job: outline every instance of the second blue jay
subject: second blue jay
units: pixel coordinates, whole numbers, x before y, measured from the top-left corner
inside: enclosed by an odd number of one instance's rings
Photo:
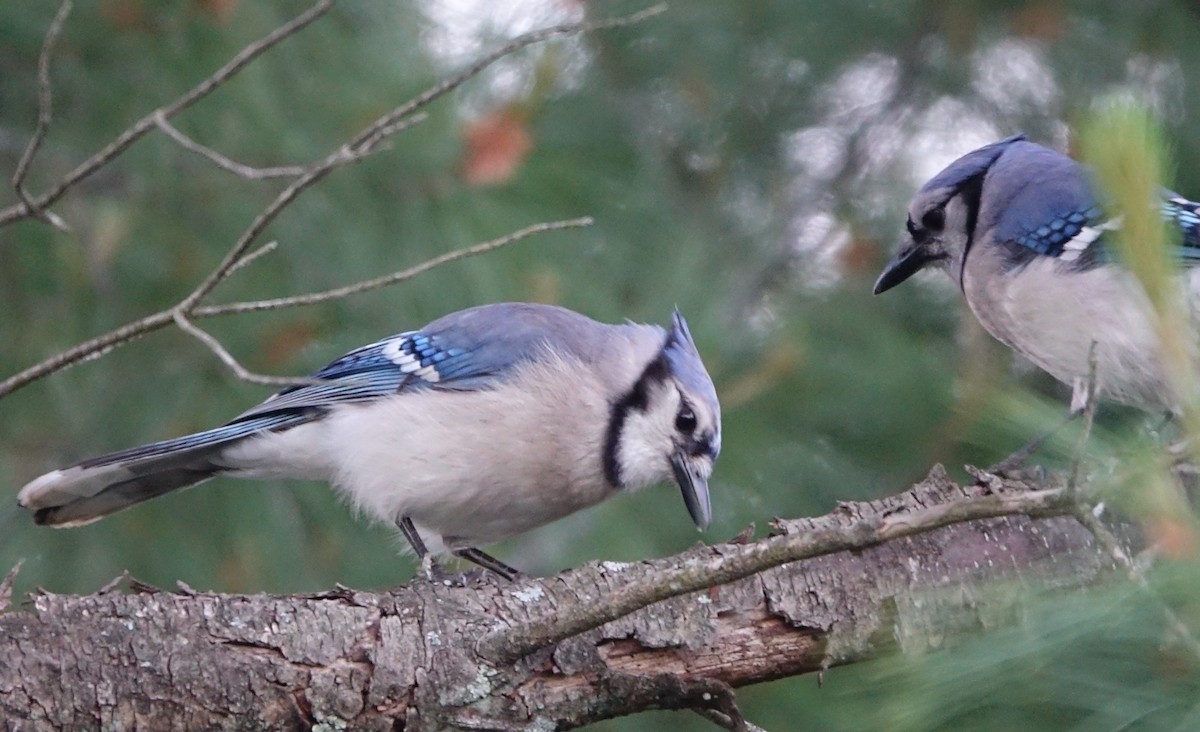
[[[1095,343],[1096,393],[1104,398],[1152,410],[1176,410],[1178,405],[1164,376],[1150,302],[1132,275],[1119,264],[1106,235],[1120,226],[1120,216],[1106,218],[1091,182],[1088,169],[1065,155],[1033,143],[1019,134],[963,155],[929,181],[915,194],[908,209],[908,237],[881,273],[873,290],[878,295],[929,266],[945,271],[960,288],[972,312],[989,333],[1076,391],[1073,408],[1081,408],[1079,396],[1089,374],[1089,352]],[[1178,227],[1181,237],[1177,251],[1191,308],[1200,303],[1200,269],[1191,268],[1200,263],[1200,205],[1164,190],[1160,204],[1163,217]]]
[[[476,548],[532,529],[618,494],[674,478],[694,523],[703,530],[711,519],[708,481],[722,441],[718,398],[682,316],[676,312],[669,331],[652,325],[607,325],[555,306],[511,303],[477,307],[447,315],[419,330],[402,333],[353,351],[313,374],[312,384],[289,387],[219,428],[93,458],[39,477],[20,490],[18,500],[41,524],[66,527],[85,524],[137,503],[217,476],[318,479],[332,483],[355,507],[380,520],[398,525],[418,556],[449,551],[510,578],[517,572]]]

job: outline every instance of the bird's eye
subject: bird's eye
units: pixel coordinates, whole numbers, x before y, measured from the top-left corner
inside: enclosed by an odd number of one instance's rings
[[[927,229],[933,231],[939,231],[944,227],[945,219],[945,214],[943,209],[939,207],[930,210],[923,215],[921,221],[922,226]]]
[[[689,407],[685,405],[680,408],[675,421],[676,429],[681,433],[690,434],[697,428],[697,420],[695,414]]]

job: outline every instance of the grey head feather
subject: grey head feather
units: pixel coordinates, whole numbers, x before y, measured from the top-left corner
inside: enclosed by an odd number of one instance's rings
[[[684,388],[693,396],[703,401],[706,408],[713,415],[716,427],[714,443],[714,456],[720,447],[720,407],[713,383],[705,368],[686,321],[677,308],[673,313],[672,327],[668,334],[663,353],[667,361],[670,371]]]
[[[957,159],[922,186],[918,195],[939,191],[947,191],[946,198],[954,194],[967,182],[989,172],[989,170],[1013,145],[1027,140],[1026,134],[1020,133],[987,145],[964,155]]]
[[[894,287],[928,266],[935,265],[953,271],[952,275],[962,285],[962,268],[968,251],[974,242],[981,223],[980,219],[985,178],[990,182],[996,166],[1014,150],[1024,146],[1038,147],[1027,142],[1022,133],[980,148],[960,157],[931,179],[915,194],[909,206],[907,228],[908,236],[881,273],[872,289],[877,295]],[[1001,211],[998,200],[990,199],[991,211]],[[986,222],[982,227],[985,231],[993,222]]]

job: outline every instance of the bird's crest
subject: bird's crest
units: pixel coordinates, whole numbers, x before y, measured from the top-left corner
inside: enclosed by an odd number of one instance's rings
[[[719,404],[714,385],[704,366],[685,319],[677,309],[673,312],[672,325],[663,348],[663,353],[666,358],[671,372],[688,390],[704,400],[711,411],[715,414],[719,414]]]

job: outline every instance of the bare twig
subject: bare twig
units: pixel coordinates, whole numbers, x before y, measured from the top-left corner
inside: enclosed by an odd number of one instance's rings
[[[38,63],[38,117],[34,133],[17,164],[12,180],[16,194],[32,216],[36,216],[64,232],[70,229],[61,218],[30,201],[24,183],[34,158],[47,133],[52,120],[52,89],[50,79],[50,60],[55,46],[68,16],[72,9],[72,0],[64,0],[52,21],[45,35]]]
[[[303,175],[284,188],[268,206],[256,218],[227,253],[219,265],[186,297],[180,302],[176,309],[187,314],[235,269],[259,234],[289,205],[304,191],[322,179],[335,169],[361,159],[371,154],[384,138],[382,134],[372,136],[369,144],[355,145],[349,144],[341,146],[316,164],[309,167]],[[388,126],[389,134],[394,134],[423,121],[427,115],[418,112]],[[373,123],[370,128],[378,126]]]
[[[0,583],[0,613],[5,612],[11,605],[12,591],[16,578],[19,573],[24,562],[24,559],[20,559],[11,569]]]
[[[273,386],[302,385],[314,382],[310,379],[279,377],[259,374],[248,370],[212,335],[192,323],[182,311],[176,310],[173,314],[173,321],[178,327],[204,344],[241,380],[257,384]]]
[[[767,732],[764,729],[744,719],[737,720],[724,713],[714,709],[701,708],[697,708],[693,710],[699,715],[710,721],[721,728],[735,732]]]
[[[1083,396],[1083,428],[1073,457],[1066,490],[1073,505],[1071,513],[1092,535],[1097,542],[1142,590],[1158,604],[1171,630],[1193,655],[1200,659],[1200,643],[1187,625],[1162,599],[1150,585],[1139,563],[1132,557],[1118,538],[1104,523],[1100,517],[1103,504],[1091,505],[1078,491],[1077,482],[1081,464],[1094,421],[1097,406],[1096,389],[1096,341],[1089,346],[1088,361],[1088,379]]]
[[[144,317],[106,333],[73,346],[15,374],[0,382],[0,398],[37,380],[77,363],[101,356],[113,348],[173,322],[173,310],[167,309]]]
[[[0,398],[48,375],[80,362],[101,356],[113,348],[174,323],[177,306],[144,317],[58,353],[0,382]],[[386,278],[392,281],[372,286],[378,287],[403,281],[425,272],[434,267],[511,244],[539,233],[589,225],[592,219],[584,218],[565,221],[536,224],[495,240],[441,255],[421,264],[386,277],[337,289],[358,292],[371,288],[364,286]],[[197,307],[186,315],[190,319],[206,318],[234,313],[268,310],[316,303],[332,299],[334,290],[322,293],[270,300]],[[271,243],[246,255],[226,274],[230,274],[268,251]]]
[[[278,241],[273,240],[263,245],[257,249],[248,253],[234,264],[229,270],[228,275],[231,275],[256,261],[260,258],[274,251],[278,248]]]
[[[223,169],[249,180],[256,180],[283,177],[296,177],[305,173],[305,167],[297,165],[262,168],[257,168],[237,162],[206,146],[200,144],[183,133],[168,121],[161,111],[156,111],[154,121],[157,127],[182,147],[204,157]]]
[[[696,713],[730,732],[766,732],[761,728],[749,722],[743,715],[734,690],[731,686],[724,682],[714,679],[707,679],[701,682],[706,688],[701,697],[705,705],[692,707]]]
[[[399,282],[436,265],[510,243],[507,238],[460,253],[444,255],[433,263],[343,288],[310,296],[200,308],[200,303],[248,258],[260,257],[259,252],[246,253],[260,234],[300,193],[329,174],[333,169],[356,161],[376,151],[385,139],[425,119],[420,109],[465,83],[496,61],[523,48],[554,37],[630,25],[662,12],[666,5],[658,5],[641,12],[609,20],[556,26],[525,34],[478,60],[460,73],[433,86],[421,94],[371,122],[348,142],[305,169],[305,173],[289,184],[251,224],[207,278],[174,307],[147,316],[54,355],[0,382],[0,397],[70,365],[99,355],[142,335],[176,322],[176,313],[182,313],[187,319],[307,304]],[[150,129],[197,101],[271,46],[309,24],[327,10],[333,0],[322,0],[309,11],[244,49],[225,66],[174,103],[150,113],[33,203],[43,207],[58,199],[66,189],[117,155]],[[31,215],[23,204],[0,212],[0,225]],[[585,224],[558,222],[514,234],[511,242],[535,232]]]
[[[296,296],[265,300],[196,307],[191,314],[197,317],[209,317],[234,313],[256,312],[315,304],[399,283],[413,278],[431,269],[459,260],[489,252],[537,234],[567,229],[588,227],[594,222],[590,216],[574,219],[534,224],[499,238],[439,255],[412,267],[379,277],[333,289]]]
[[[1067,485],[1068,491],[1075,495],[1080,468],[1094,423],[1097,405],[1096,394],[1097,363],[1096,356],[1096,341],[1093,340],[1089,346],[1088,357],[1088,372],[1087,383],[1084,389],[1083,424],[1071,465]]]
[[[1092,533],[1099,544],[1142,590],[1159,605],[1165,619],[1172,632],[1194,657],[1200,658],[1200,644],[1190,628],[1166,603],[1150,585],[1141,569],[1129,555],[1121,542],[1098,517],[1089,506],[1083,503],[1077,503],[1072,515]]]
[[[199,101],[228,80],[263,53],[315,21],[332,7],[334,0],[320,0],[310,9],[241,50],[226,64],[176,100],[147,114],[124,131],[108,145],[68,173],[48,191],[30,201],[23,201],[0,211],[0,227],[33,216],[58,200],[73,186],[105,165],[156,127],[156,118],[168,119]]]
[[[1075,505],[1064,487],[1018,493],[990,495],[885,516],[867,515],[846,525],[819,526],[810,531],[776,536],[750,545],[736,546],[725,545],[721,553],[679,566],[666,567],[653,581],[626,585],[586,612],[563,615],[555,609],[520,626],[498,630],[480,640],[479,652],[486,657],[506,662],[604,624],[658,601],[728,583],[786,563],[834,552],[863,549],[889,540],[921,533],[954,523],[1016,514],[1043,517],[1071,514]]]
[[[499,60],[529,46],[560,36],[574,35],[635,24],[666,11],[667,5],[659,4],[642,11],[625,16],[597,21],[553,26],[529,32],[481,57],[457,74],[442,81],[380,118],[348,143],[351,148],[373,144],[372,139],[381,134],[384,129],[459,87]]]
[[[408,280],[433,268],[455,261],[495,250],[539,233],[590,226],[594,221],[589,216],[576,219],[534,224],[499,238],[443,254],[404,270],[331,290],[292,297],[197,308],[192,311],[194,316],[205,317],[235,313],[261,311],[316,304],[391,285]],[[203,343],[242,380],[258,384],[282,386],[313,383],[311,379],[300,377],[278,377],[258,374],[245,369],[214,336],[198,327],[181,311],[176,310],[172,318],[178,326]],[[228,272],[227,276],[274,248],[275,242],[271,243],[245,256]]]

